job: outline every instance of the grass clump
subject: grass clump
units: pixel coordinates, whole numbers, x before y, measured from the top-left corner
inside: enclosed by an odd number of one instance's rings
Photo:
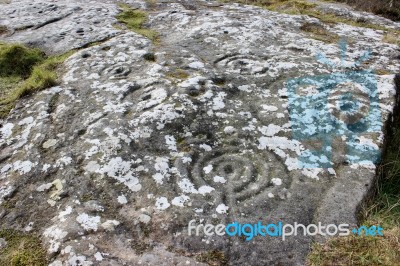
[[[311,37],[318,40],[322,41],[326,43],[337,43],[340,39],[340,38],[337,34],[330,32],[326,29],[322,25],[314,23],[304,23],[300,28],[300,30],[310,33]]]
[[[43,61],[45,57],[43,52],[38,49],[34,49],[28,48],[19,44],[14,44],[10,45],[4,44],[0,44],[0,77],[16,76],[25,77],[31,73],[33,66]]]
[[[66,58],[70,56],[72,52],[61,55],[52,56],[47,58],[45,56],[40,50],[36,49],[27,48],[21,45],[9,44],[0,44],[0,118],[5,118],[14,106],[17,100],[24,96],[43,89],[53,86],[57,84],[58,76],[56,71],[59,65],[64,62]]]
[[[0,232],[0,238],[2,238],[7,242],[6,246],[0,249],[0,265],[7,266],[38,266],[47,265],[46,251],[42,248],[40,238],[32,234],[25,234],[14,230],[6,229],[2,229]]]
[[[159,34],[155,31],[144,27],[145,24],[148,18],[148,16],[146,12],[139,10],[132,9],[128,5],[124,4],[120,4],[119,6],[122,10],[122,12],[118,14],[116,18],[119,22],[123,24],[130,30],[148,38],[154,43],[159,43]]]

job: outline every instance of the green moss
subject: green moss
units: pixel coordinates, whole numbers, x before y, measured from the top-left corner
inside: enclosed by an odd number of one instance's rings
[[[0,238],[4,238],[7,243],[5,247],[1,249],[0,256],[0,265],[5,266],[38,266],[47,265],[46,252],[41,245],[41,241],[36,235],[30,234],[26,234],[13,230],[8,229],[0,230]]]
[[[47,58],[43,58],[39,60],[33,60],[34,56],[25,56],[24,52],[21,52],[20,45],[3,45],[4,50],[11,51],[9,50],[17,51],[13,54],[5,53],[7,55],[1,59],[5,60],[0,62],[8,62],[3,65],[0,64],[0,68],[7,69],[5,65],[14,66],[15,70],[12,76],[10,71],[3,71],[0,80],[0,118],[6,117],[15,104],[18,99],[24,96],[43,89],[56,85],[58,81],[57,69],[59,65],[63,63],[74,51],[69,52],[62,55],[58,55]],[[34,49],[33,55],[42,54]],[[6,49],[5,46],[12,47],[19,47],[15,50],[14,48]],[[32,65],[33,61],[36,63]]]
[[[206,263],[211,266],[219,266],[228,265],[228,262],[223,252],[217,250],[214,250],[204,253],[201,254],[196,257],[197,261],[201,262]]]
[[[157,44],[159,41],[159,34],[155,31],[144,27],[145,24],[148,18],[148,16],[146,12],[139,10],[135,10],[129,7],[129,6],[125,4],[121,4],[119,5],[122,10],[123,11],[119,14],[118,14],[116,18],[117,18],[119,22],[125,24],[128,29],[146,37],[150,39],[153,43]]]

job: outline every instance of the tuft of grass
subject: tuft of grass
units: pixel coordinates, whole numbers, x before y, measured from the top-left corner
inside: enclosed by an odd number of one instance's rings
[[[337,34],[330,32],[326,29],[322,25],[314,23],[304,23],[299,29],[310,34],[312,38],[322,41],[326,43],[337,43],[340,39],[340,38]]]
[[[159,43],[159,34],[155,31],[144,27],[146,22],[147,22],[148,16],[146,12],[144,11],[132,9],[132,8],[125,4],[120,4],[119,6],[122,10],[122,12],[118,14],[116,18],[119,22],[123,24],[130,30],[148,38],[155,44]]]
[[[43,53],[40,50],[27,48],[21,45],[10,44],[12,45],[1,44],[0,49],[2,49],[4,53],[0,53],[0,67],[3,71],[0,72],[0,118],[5,118],[14,106],[17,100],[24,96],[49,87],[57,85],[58,81],[57,68],[61,64],[73,53],[73,51],[60,55],[53,56],[45,58]]]
[[[27,77],[31,73],[33,66],[43,61],[45,57],[44,53],[38,49],[28,48],[22,45],[18,44],[14,44],[8,45],[0,42],[0,76],[3,77],[12,76],[16,76]]]
[[[0,238],[2,238],[7,242],[6,246],[1,249],[0,256],[0,265],[7,266],[38,266],[47,265],[46,252],[41,245],[41,241],[36,235],[30,234],[25,234],[14,230],[8,229],[2,229],[0,232]]]

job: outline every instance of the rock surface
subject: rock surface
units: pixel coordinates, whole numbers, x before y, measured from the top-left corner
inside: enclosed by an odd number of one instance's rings
[[[288,85],[293,78],[324,76],[329,78],[332,73],[383,69],[392,74],[376,76],[379,117],[367,125],[372,130],[351,131],[362,150],[371,147],[381,150],[383,143],[383,126],[393,108],[395,91],[393,78],[400,65],[398,61],[399,52],[395,45],[382,42],[383,31],[340,24],[324,25],[317,19],[306,16],[281,14],[254,7],[234,4],[222,5],[208,1],[161,1],[150,6],[141,1],[125,1],[131,6],[149,10],[149,27],[160,33],[160,44],[154,45],[146,38],[135,33],[114,28],[118,7],[115,1],[15,1],[0,5],[0,23],[10,30],[0,38],[8,42],[21,42],[39,47],[51,54],[81,48],[65,62],[61,84],[20,100],[0,129],[0,202],[12,202],[13,208],[0,206],[0,226],[23,230],[27,227],[41,234],[53,265],[202,265],[195,257],[210,250],[222,250],[231,265],[302,265],[314,238],[301,236],[286,239],[257,237],[250,242],[238,237],[188,236],[187,226],[190,220],[215,224],[237,221],[242,223],[277,222],[310,224],[320,222],[357,224],[356,211],[375,179],[375,165],[370,159],[352,160],[345,156],[349,141],[341,127],[327,133],[333,135],[330,167],[302,167],[300,158],[310,149],[321,144],[318,139],[304,140],[294,138],[296,119],[291,114],[293,96]],[[321,25],[331,33],[348,39],[347,57],[340,60],[342,51],[336,42],[328,44],[314,39],[299,28],[306,23]],[[335,117],[338,106],[336,93],[354,92],[362,102],[371,100],[356,85],[343,82],[327,94],[325,104],[328,112]],[[369,14],[368,21],[399,29],[400,25]],[[369,49],[371,57],[359,66],[349,67]],[[295,95],[310,96],[314,90],[298,88]],[[314,121],[306,123],[307,128],[331,126]],[[156,62],[145,60],[144,54],[155,53]],[[361,117],[367,117],[372,104],[368,108],[359,110]],[[344,12],[356,17],[359,13],[349,9]],[[317,61],[317,54],[324,54],[326,59]],[[348,121],[339,114],[338,120]],[[88,43],[101,42],[89,47]]]

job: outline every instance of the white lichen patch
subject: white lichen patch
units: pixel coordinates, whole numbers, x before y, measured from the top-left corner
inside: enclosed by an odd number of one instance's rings
[[[176,197],[171,201],[172,205],[178,206],[180,207],[184,207],[185,202],[189,201],[190,199],[189,197],[185,195],[180,195],[182,196]]]
[[[101,227],[105,230],[110,232],[115,230],[115,227],[119,225],[120,223],[119,221],[115,220],[107,220],[107,221],[101,224]]]
[[[275,186],[281,186],[282,184],[282,179],[280,178],[272,178],[271,181]]]
[[[219,204],[216,209],[216,212],[220,214],[224,214],[227,213],[227,212],[229,208],[229,207],[224,204]]]
[[[0,143],[4,142],[5,141],[12,136],[12,131],[14,127],[14,124],[12,123],[7,123],[0,128]]]
[[[165,135],[165,140],[168,147],[171,151],[177,151],[176,141],[174,137],[174,136],[167,135],[166,137]]]
[[[58,216],[58,218],[60,221],[61,222],[65,222],[66,220],[66,216],[68,216],[72,213],[73,209],[71,206],[67,206],[65,210],[66,211],[61,211]]]
[[[214,176],[213,181],[217,183],[226,183],[226,179],[224,177],[220,176],[216,175],[218,176]]]
[[[171,204],[169,203],[167,198],[165,197],[159,197],[156,201],[155,206],[157,210],[165,210],[170,207]]]
[[[178,185],[180,189],[181,189],[183,193],[187,193],[200,194],[204,196],[206,194],[208,194],[215,190],[213,187],[206,185],[204,185],[196,189],[194,185],[189,179],[185,178],[178,182]]]
[[[203,168],[203,170],[205,174],[209,174],[213,169],[213,167],[211,164],[206,166]]]
[[[172,169],[171,170],[168,163],[169,161],[169,159],[164,157],[157,157],[155,161],[155,163],[154,167],[157,172],[157,173],[153,175],[153,178],[157,184],[163,184],[164,180],[164,178],[168,178],[170,176],[170,172]]]
[[[120,195],[119,197],[118,195],[117,201],[118,199],[118,203],[124,205],[122,204],[127,204],[128,202],[125,196],[124,195]]]
[[[102,166],[97,163],[93,161],[89,162],[85,167],[85,171],[92,172],[103,174],[107,174],[107,176],[114,178],[118,181],[127,186],[131,191],[136,192],[140,190],[142,186],[141,186],[135,172],[132,169],[132,161],[124,161],[121,157],[117,157],[112,159],[106,164]]]
[[[98,226],[100,223],[100,216],[89,216],[88,214],[84,213],[77,215],[76,221],[80,224],[82,228],[89,231],[90,230],[96,231],[98,230]]]
[[[48,252],[50,253],[54,253],[58,251],[60,247],[61,243],[60,243],[62,239],[64,239],[68,234],[68,232],[64,231],[55,225],[53,225],[45,230],[43,234],[44,237],[47,238],[50,245],[49,249],[48,247]]]

